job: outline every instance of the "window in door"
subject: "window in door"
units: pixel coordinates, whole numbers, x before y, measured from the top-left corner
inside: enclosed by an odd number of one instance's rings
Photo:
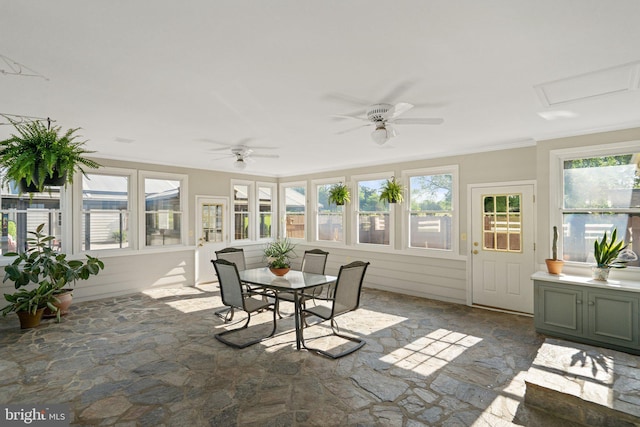
[[[202,221],[201,225],[202,229],[201,236],[202,241],[199,243],[212,243],[223,242],[224,239],[223,234],[224,214],[223,209],[223,205],[221,204],[201,203],[201,215]]]
[[[494,195],[482,195],[483,211],[483,249],[491,251],[512,252],[522,252],[522,215],[520,207],[521,194],[494,194]]]

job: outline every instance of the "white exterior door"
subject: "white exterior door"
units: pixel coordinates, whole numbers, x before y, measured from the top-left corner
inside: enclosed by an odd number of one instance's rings
[[[530,277],[535,272],[534,215],[534,188],[532,184],[523,185],[508,185],[485,187],[473,187],[471,191],[472,203],[472,256],[472,304],[488,307],[533,314],[533,284]]]
[[[229,245],[229,227],[228,198],[218,197],[214,197],[196,196],[196,205],[197,209],[196,218],[196,241],[197,245],[196,254],[196,284],[212,282],[217,280],[211,260],[216,258],[215,251],[222,249]]]

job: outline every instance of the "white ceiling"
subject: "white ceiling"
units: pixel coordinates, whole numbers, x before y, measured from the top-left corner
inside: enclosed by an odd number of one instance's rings
[[[640,51],[640,2],[636,0],[491,0],[394,0],[227,0],[223,1],[113,0],[0,0],[0,54],[42,74],[45,78],[0,74],[0,113],[50,117],[65,129],[78,126],[97,156],[235,172],[232,158],[214,160],[223,153],[209,151],[225,144],[232,145],[251,137],[247,145],[279,147],[257,153],[279,154],[279,159],[259,158],[246,169],[246,173],[281,176],[533,144],[537,139],[640,126],[640,90],[626,90],[637,86]],[[359,110],[348,98],[377,102],[392,94],[391,102],[421,103],[402,117],[443,117],[444,125],[396,125],[400,134],[382,149],[371,141],[369,126],[344,134],[335,133],[361,124],[356,121],[337,121],[329,116]],[[0,125],[0,138],[5,139],[12,127]],[[0,70],[11,71],[5,62],[0,61]]]

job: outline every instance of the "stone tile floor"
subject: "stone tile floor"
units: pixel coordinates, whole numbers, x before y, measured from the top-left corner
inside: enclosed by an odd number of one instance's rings
[[[557,414],[561,411],[561,417],[590,426],[611,426],[624,427],[640,425],[640,357],[626,353],[547,337],[527,374],[525,400],[527,405],[537,407],[548,412],[553,410]]]
[[[73,304],[71,313],[58,324],[51,320],[32,330],[20,330],[15,314],[0,320],[0,403],[69,404],[71,425],[164,426],[345,426],[487,426],[526,425],[537,426],[572,425],[524,406],[525,376],[544,338],[535,332],[531,318],[368,289],[364,289],[360,310],[340,317],[341,330],[366,338],[367,344],[356,353],[336,361],[305,351],[296,351],[292,317],[279,320],[275,337],[241,351],[226,346],[216,340],[213,334],[226,326],[213,313],[222,306],[216,285],[206,285],[190,288],[160,289],[129,296]],[[260,313],[251,324],[269,322],[271,313]]]

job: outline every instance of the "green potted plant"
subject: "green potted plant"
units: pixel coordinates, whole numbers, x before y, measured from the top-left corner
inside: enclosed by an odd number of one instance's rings
[[[557,258],[558,227],[557,226],[553,226],[552,256],[552,258],[548,259],[544,259],[549,273],[558,275],[561,274],[564,262],[563,260]]]
[[[50,243],[55,237],[46,235],[42,232],[45,224],[40,224],[35,231],[29,231],[30,236],[27,240],[28,249],[22,253],[8,252],[4,256],[15,257],[11,264],[4,266],[5,274],[3,282],[12,281],[18,291],[13,294],[5,294],[5,298],[10,304],[2,309],[3,316],[13,312],[18,312],[23,310],[26,303],[30,310],[48,307],[59,320],[60,315],[64,314],[71,302],[71,289],[65,287],[69,284],[74,285],[76,281],[88,279],[92,275],[97,275],[104,267],[104,263],[97,258],[86,254],[87,261],[77,260],[67,260],[65,253],[59,253],[50,247]],[[35,289],[31,291],[22,289],[30,285],[36,285]],[[32,303],[26,300],[33,298]]]
[[[294,249],[296,245],[293,244],[288,238],[276,240],[267,244],[263,251],[265,259],[270,270],[277,276],[283,276],[291,269],[290,260],[295,257]]]
[[[622,240],[617,240],[617,230],[615,227],[608,238],[606,230],[600,241],[596,240],[594,243],[594,256],[596,264],[593,268],[593,280],[607,281],[609,273],[611,268],[625,268],[627,263],[633,259],[621,257],[621,253],[629,246]]]
[[[62,134],[60,126],[51,127],[50,120],[47,126],[39,121],[18,123],[11,121],[17,133],[0,142],[0,165],[5,168],[5,182],[14,181],[18,184],[21,192],[43,192],[46,187],[66,185],[73,182],[74,175],[78,170],[85,174],[84,167],[93,168],[101,167],[98,163],[83,156],[93,152],[83,149],[85,142],[77,141],[74,133],[80,128],[70,129]]]
[[[53,304],[57,301],[54,295],[54,289],[49,287],[39,286],[30,290],[24,289],[18,289],[14,294],[4,294],[5,299],[9,304],[2,308],[0,312],[5,316],[12,312],[16,313],[20,321],[21,329],[25,329],[35,327],[39,325],[46,307],[55,312],[59,309]]]
[[[389,203],[399,203],[403,201],[403,195],[405,188],[401,183],[397,182],[395,176],[392,176],[391,179],[387,179],[386,183],[383,185],[381,194],[380,195],[380,201],[386,201]]]
[[[329,191],[328,202],[336,204],[337,206],[341,206],[345,204],[350,202],[350,192],[348,187],[341,182],[336,184],[331,187]]]

